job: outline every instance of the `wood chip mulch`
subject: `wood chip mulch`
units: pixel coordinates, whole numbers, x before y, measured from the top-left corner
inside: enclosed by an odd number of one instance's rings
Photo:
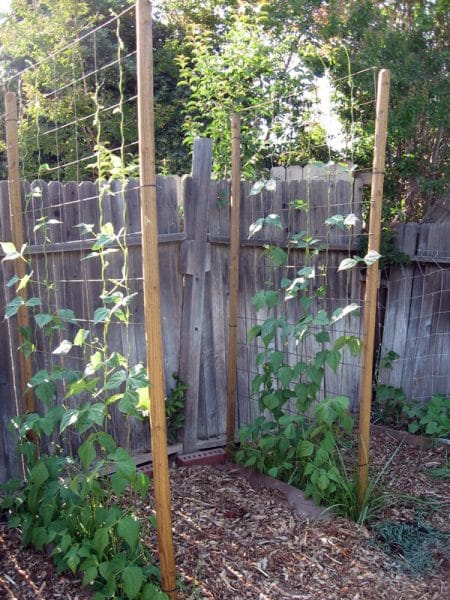
[[[341,518],[318,522],[310,521],[293,513],[281,503],[276,491],[254,489],[235,467],[230,465],[225,469],[209,466],[174,468],[171,473],[174,533],[177,566],[181,589],[179,598],[276,600],[280,599],[329,600],[360,600],[383,599],[396,600],[443,599],[449,597],[449,561],[444,558],[436,572],[416,576],[403,572],[395,561],[376,546],[369,531]],[[56,576],[47,556],[28,550],[20,550],[19,535],[0,526],[0,598],[17,599],[43,599],[62,598],[72,600],[89,598],[88,590],[80,588],[80,582],[69,577]],[[422,450],[403,445],[392,463],[385,485],[392,491],[421,496],[440,502],[440,508],[426,517],[435,528],[450,531],[448,514],[450,494],[449,480],[435,480],[424,474],[427,470],[444,465],[446,460],[446,449]],[[397,441],[377,432],[373,439],[374,469],[384,464],[398,445]],[[408,520],[414,516],[414,508],[402,503],[386,511],[385,519]],[[148,502],[133,502],[133,510],[145,520],[153,513],[153,501],[151,497]],[[156,548],[155,532],[147,528],[145,539],[151,547]]]

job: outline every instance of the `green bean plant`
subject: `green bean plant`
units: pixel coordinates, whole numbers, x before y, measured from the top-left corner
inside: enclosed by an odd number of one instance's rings
[[[6,306],[5,317],[10,320],[21,310],[28,310],[34,327],[45,335],[55,357],[68,356],[77,348],[84,354],[84,366],[78,370],[66,367],[62,361],[34,373],[27,385],[40,402],[40,411],[19,415],[11,421],[11,428],[17,435],[19,453],[23,459],[24,477],[12,479],[4,485],[1,509],[9,514],[9,526],[21,529],[23,543],[51,553],[59,573],[68,570],[80,576],[83,585],[92,587],[95,600],[106,598],[154,599],[167,597],[160,591],[158,570],[150,552],[142,542],[143,528],[132,509],[135,496],[146,496],[150,483],[149,478],[138,471],[128,451],[117,445],[110,432],[111,406],[115,403],[124,417],[142,419],[149,408],[147,372],[142,364],[129,365],[126,357],[116,351],[109,352],[106,341],[109,327],[113,322],[128,324],[129,307],[134,295],[127,292],[126,278],[107,280],[105,256],[113,250],[123,249],[123,232],[115,232],[111,223],[103,223],[97,233],[90,227],[82,225],[83,230],[95,238],[88,260],[103,260],[104,285],[99,304],[93,314],[93,329],[85,329],[72,309],[62,308],[51,310],[48,303],[35,296],[26,299],[19,293],[31,283],[36,290],[46,282],[34,280],[25,246],[18,251],[10,241],[1,243],[6,260],[24,260],[29,268],[24,278],[13,277],[7,285],[16,287],[17,295]],[[36,350],[31,327],[22,328],[23,340],[21,349],[29,358]],[[75,440],[79,446],[75,454],[67,450]],[[125,509],[120,502],[124,495],[130,500]],[[53,223],[47,222],[46,229],[50,229]],[[47,289],[41,294],[47,298]]]
[[[345,351],[356,356],[360,351],[360,340],[353,335],[332,336],[332,328],[337,322],[358,310],[359,306],[353,303],[330,312],[323,309],[317,310],[317,303],[326,293],[325,285],[318,282],[318,274],[323,272],[317,264],[321,249],[320,243],[305,230],[291,235],[287,253],[280,247],[270,248],[268,253],[275,267],[288,265],[290,248],[302,249],[303,265],[296,272],[295,277],[281,279],[279,290],[271,287],[258,291],[252,300],[256,310],[264,314],[264,320],[251,328],[248,334],[249,341],[259,340],[261,349],[256,358],[257,373],[252,382],[252,392],[258,400],[260,416],[240,431],[240,447],[235,460],[300,488],[318,503],[333,504],[344,479],[341,472],[342,464],[336,451],[352,433],[353,419],[349,411],[349,398],[340,395],[322,394],[327,370],[336,373],[344,358]],[[250,226],[250,237],[263,227],[282,227],[279,215],[271,214],[258,220]],[[293,362],[286,351],[289,346],[304,348],[307,342],[318,348],[316,352],[299,352],[300,359]],[[342,261],[340,270],[354,267],[359,261],[369,265],[377,258],[373,254]],[[355,215],[337,215],[326,224],[331,227],[337,224],[350,228],[355,222]],[[296,322],[289,322],[284,315],[283,305],[287,302],[295,302],[298,308]],[[300,200],[291,203],[295,210],[305,210],[308,202]],[[263,182],[256,185],[251,193],[259,193],[268,183]]]

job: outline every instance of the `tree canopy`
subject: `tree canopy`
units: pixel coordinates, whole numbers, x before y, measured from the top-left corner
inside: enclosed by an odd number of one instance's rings
[[[154,61],[157,162],[163,172],[180,173],[189,169],[189,155],[195,135],[208,135],[214,140],[216,173],[227,173],[230,153],[229,117],[234,110],[243,112],[243,164],[246,177],[254,177],[273,165],[305,163],[309,160],[352,159],[362,168],[371,166],[376,70],[384,67],[392,70],[386,184],[386,219],[424,219],[448,181],[448,47],[447,0],[330,1],[308,0],[167,0],[157,6],[154,24]],[[50,167],[42,176],[62,176],[57,164],[67,165],[63,177],[95,176],[95,170],[80,168],[77,157],[96,153],[100,140],[107,140],[106,152],[112,153],[124,142],[130,159],[136,158],[136,133],[135,103],[129,100],[136,95],[134,13],[123,14],[118,35],[115,21],[77,45],[69,42],[127,7],[118,0],[13,0],[11,14],[0,23],[0,59],[4,78],[10,88],[15,86],[14,74],[31,64],[39,64],[21,77],[22,116],[21,127],[27,150],[24,160],[25,174],[36,177],[39,164]],[[313,93],[318,78],[326,76],[333,82],[335,107],[352,144],[339,150],[328,143],[326,130],[314,110]],[[123,66],[121,79],[109,64],[116,60],[120,52]],[[58,148],[51,131],[58,124]],[[120,102],[120,112],[105,110]],[[64,88],[57,95],[51,92],[57,88]],[[75,106],[77,118],[71,125]]]

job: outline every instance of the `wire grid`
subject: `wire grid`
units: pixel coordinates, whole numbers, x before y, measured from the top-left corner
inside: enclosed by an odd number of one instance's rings
[[[104,358],[116,355],[118,363],[115,368],[145,364],[144,319],[142,297],[143,288],[140,234],[139,180],[135,178],[137,163],[136,49],[129,31],[134,28],[134,6],[93,29],[80,35],[44,60],[16,74],[4,83],[5,89],[15,90],[18,96],[21,169],[23,193],[22,211],[12,215],[13,220],[22,217],[30,260],[31,282],[28,287],[28,297],[40,298],[42,304],[30,311],[31,339],[35,347],[32,357],[34,373],[63,368],[82,374],[94,353],[100,351]],[[108,427],[118,443],[137,454],[149,450],[148,424],[127,419],[115,402],[110,408]],[[164,205],[159,216],[159,233],[175,233],[180,231],[177,201],[177,181],[159,176],[157,181],[159,198]],[[114,293],[133,298],[110,324],[102,322],[98,311],[110,307],[108,300]],[[67,381],[57,384],[57,399],[68,407],[79,405],[87,396],[64,399],[68,389]],[[46,337],[42,324],[47,314],[60,321],[60,327]],[[81,441],[78,435],[70,434],[62,441],[68,451],[74,452]],[[81,329],[89,336],[82,348],[73,343]],[[119,388],[97,397],[104,400],[123,389]],[[100,373],[97,389],[101,389],[105,373]],[[65,349],[66,340],[72,344],[69,353]],[[107,240],[95,249],[102,235]],[[37,408],[46,411],[37,397]],[[11,289],[9,299],[16,293]]]
[[[330,315],[337,309],[356,303],[360,310],[336,322],[330,329],[331,343],[318,343],[314,337],[322,328],[318,326],[311,328],[311,335],[299,340],[293,336],[282,342],[279,330],[270,347],[282,352],[285,364],[293,365],[300,361],[313,365],[317,353],[332,346],[339,337],[351,335],[361,339],[364,298],[365,273],[363,269],[339,271],[339,266],[343,260],[360,254],[361,239],[368,236],[363,219],[367,208],[363,196],[358,166],[354,164],[353,147],[351,143],[347,162],[337,163],[330,159],[337,154],[331,147],[332,136],[327,135],[325,147],[329,160],[328,164],[313,162],[303,166],[289,163],[289,156],[295,156],[296,131],[287,132],[285,138],[289,147],[285,151],[289,167],[272,166],[270,177],[276,180],[276,188],[272,191],[263,190],[260,194],[250,195],[250,186],[244,186],[242,192],[241,227],[245,236],[255,222],[277,214],[281,221],[281,228],[266,226],[249,240],[241,253],[241,274],[243,282],[241,289],[239,311],[238,374],[239,420],[242,425],[260,415],[259,393],[251,388],[255,377],[263,372],[262,366],[257,367],[257,357],[265,348],[260,336],[250,343],[246,334],[254,325],[262,325],[268,317],[282,318],[293,327],[306,313],[297,299],[284,299],[287,291],[281,286],[282,278],[294,279],[301,268],[307,265],[314,265],[315,277],[304,294],[313,300],[309,311],[314,318],[321,310]],[[335,372],[327,365],[318,399],[337,395],[348,397],[351,409],[356,410],[359,402],[359,383],[361,371],[361,358],[350,354],[348,350],[341,350],[341,361]],[[281,301],[273,311],[255,310],[250,298],[260,289],[279,290]],[[351,88],[348,110],[352,117],[349,136],[354,139],[356,122],[361,108],[356,101],[358,76],[375,70],[369,69],[348,77],[347,82]],[[303,249],[296,248],[292,240],[299,232],[314,239],[313,248],[321,247],[320,252],[313,258]],[[248,131],[258,126],[257,106],[243,110],[243,145]],[[274,269],[270,255],[272,246],[283,248],[288,254],[287,264]],[[335,215],[356,217],[353,226],[334,226],[324,223]],[[296,403],[292,401],[283,409],[289,413],[298,413]],[[311,155],[317,154],[324,144],[311,147]],[[303,128],[307,117],[301,113],[298,118]],[[266,140],[271,132],[265,132]],[[280,384],[279,380],[274,382],[276,387]],[[323,293],[315,295],[320,288]]]
[[[414,224],[398,225],[399,248],[411,256],[411,261],[404,264],[391,266],[387,283],[386,304],[384,308],[384,326],[380,343],[380,357],[387,356],[389,352],[395,352],[397,357],[388,368],[380,368],[379,379],[381,383],[403,390],[407,402],[418,402],[423,405],[434,395],[440,394],[450,397],[450,379],[448,367],[450,356],[450,249],[449,241],[450,224],[444,223],[424,223],[417,228]]]

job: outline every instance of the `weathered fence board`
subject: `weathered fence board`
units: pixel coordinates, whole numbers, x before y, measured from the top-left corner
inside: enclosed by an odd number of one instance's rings
[[[448,368],[450,358],[450,270],[448,262],[450,255],[450,224],[446,223],[405,224],[397,227],[397,247],[411,258],[410,264],[391,267],[388,285],[388,293],[381,356],[385,356],[391,350],[395,351],[399,356],[390,369],[385,369],[381,374],[381,382],[404,390],[407,400],[427,401],[433,393],[450,394],[450,373]]]

